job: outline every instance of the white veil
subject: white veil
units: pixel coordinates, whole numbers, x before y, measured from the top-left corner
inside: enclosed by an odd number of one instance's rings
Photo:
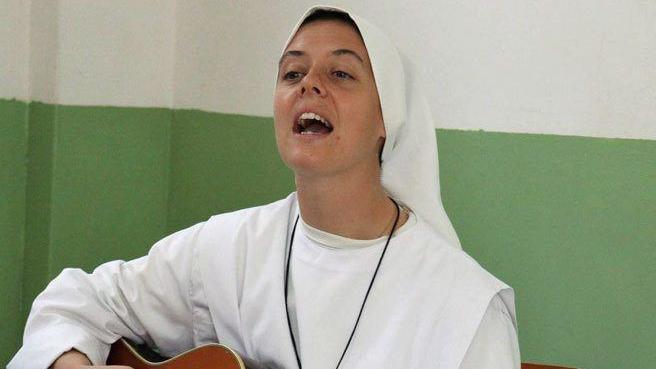
[[[305,18],[318,10],[338,11],[348,14],[358,26],[370,58],[379,96],[386,133],[386,140],[382,155],[382,185],[390,196],[407,206],[419,217],[429,224],[453,246],[460,248],[459,239],[443,207],[440,194],[437,148],[434,125],[428,104],[413,73],[415,69],[409,60],[402,60],[397,49],[382,31],[361,17],[341,8],[320,5],[309,8],[296,24],[283,48],[285,50]]]

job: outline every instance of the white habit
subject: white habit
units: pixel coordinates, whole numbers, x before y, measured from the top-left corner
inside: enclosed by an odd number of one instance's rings
[[[297,368],[285,312],[284,295],[285,259],[294,219],[298,213],[296,197],[292,195],[273,204],[220,215],[167,237],[156,244],[146,256],[129,262],[115,261],[102,265],[89,275],[78,269],[65,269],[35,301],[26,328],[23,346],[10,363],[8,369],[45,369],[62,353],[74,347],[85,354],[96,364],[103,363],[108,353],[109,345],[121,336],[157,347],[162,354],[169,356],[208,342],[220,342],[271,368]],[[453,247],[416,214],[392,238],[354,337],[340,368],[441,368],[519,368],[512,290],[483,269],[463,251]],[[304,368],[333,368],[344,347],[382,247],[382,243],[349,249],[332,249],[313,240],[305,227],[297,231],[291,260],[293,293],[290,297],[296,336]]]

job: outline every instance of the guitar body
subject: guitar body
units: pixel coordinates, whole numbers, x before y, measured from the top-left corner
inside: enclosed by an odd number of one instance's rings
[[[250,369],[244,364],[244,360],[234,351],[226,346],[218,344],[208,344],[185,352],[172,358],[155,361],[148,361],[144,356],[152,357],[153,354],[145,355],[141,353],[124,339],[120,339],[112,345],[107,362],[108,365],[122,365],[129,366],[135,369],[242,369]]]
[[[108,365],[120,365],[129,366],[135,369],[262,369],[263,367],[245,358],[242,358],[238,353],[224,345],[218,344],[208,344],[185,352],[175,357],[169,359],[161,357],[151,351],[150,352],[139,349],[129,343],[125,339],[120,339],[112,345],[107,362]],[[575,369],[565,367],[540,364],[522,363],[520,369]]]

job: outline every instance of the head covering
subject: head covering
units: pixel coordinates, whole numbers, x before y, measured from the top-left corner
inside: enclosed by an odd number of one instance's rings
[[[346,10],[337,7],[320,5],[309,8],[296,24],[283,48],[283,53],[306,18],[318,10],[336,11],[348,14],[356,24],[361,34],[370,59],[379,96],[386,134],[386,138],[382,154],[382,185],[390,196],[407,206],[419,217],[428,223],[454,247],[460,248],[460,242],[443,207],[440,194],[436,138],[434,125],[428,104],[421,92],[416,75],[413,73],[415,69],[409,60],[402,60],[397,49],[382,31],[364,19]]]

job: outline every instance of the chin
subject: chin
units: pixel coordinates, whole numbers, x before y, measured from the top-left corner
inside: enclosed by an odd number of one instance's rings
[[[320,153],[315,150],[308,150],[308,148],[292,144],[290,145],[286,145],[284,150],[278,149],[282,160],[286,165],[288,167],[294,171],[317,170],[326,165],[325,158],[328,155]]]
[[[316,177],[319,176],[328,176],[334,174],[337,170],[320,158],[313,158],[306,156],[300,156],[284,159],[283,158],[284,163],[293,171],[296,176]]]
[[[299,160],[291,162],[287,163],[287,165],[294,173],[296,175],[313,176],[330,174],[330,170],[327,170],[326,166],[309,160]]]

